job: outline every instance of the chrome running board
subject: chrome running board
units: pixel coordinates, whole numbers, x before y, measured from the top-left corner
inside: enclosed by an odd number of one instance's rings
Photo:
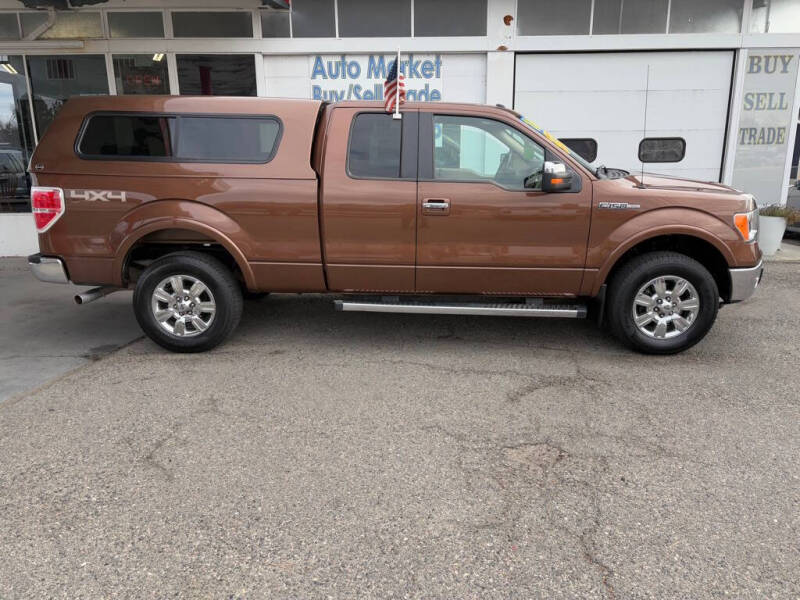
[[[430,303],[407,301],[381,301],[347,300],[334,300],[336,311],[378,312],[391,313],[447,314],[528,317],[587,318],[587,309],[585,305],[552,304],[536,303],[508,303],[452,302]]]

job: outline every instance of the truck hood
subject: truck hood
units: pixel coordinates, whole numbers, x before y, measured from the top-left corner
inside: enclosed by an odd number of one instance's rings
[[[654,189],[719,193],[727,193],[737,195],[742,194],[742,192],[724,184],[718,183],[687,179],[664,175],[652,174],[651,173],[637,174],[632,173],[626,179],[633,182],[635,186],[650,189]]]

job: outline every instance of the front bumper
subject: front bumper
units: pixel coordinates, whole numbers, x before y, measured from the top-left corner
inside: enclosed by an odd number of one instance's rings
[[[29,267],[36,278],[43,282],[56,283],[68,283],[69,280],[64,263],[60,258],[43,256],[38,253],[29,256],[28,261]]]
[[[739,302],[747,299],[752,295],[762,279],[763,273],[763,261],[760,261],[755,267],[729,269],[731,284],[731,293],[729,303]]]

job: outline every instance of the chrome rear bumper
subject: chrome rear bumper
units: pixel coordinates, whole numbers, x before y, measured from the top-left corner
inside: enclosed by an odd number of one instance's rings
[[[763,261],[760,261],[755,267],[729,269],[731,284],[731,295],[729,301],[730,303],[739,302],[747,299],[752,295],[762,279],[763,271]]]
[[[31,270],[35,277],[41,281],[52,283],[68,283],[69,281],[64,263],[60,258],[42,256],[39,253],[28,256],[28,263]]]

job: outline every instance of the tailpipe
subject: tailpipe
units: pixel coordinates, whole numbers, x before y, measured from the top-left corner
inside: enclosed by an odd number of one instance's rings
[[[80,305],[89,303],[119,290],[123,288],[108,286],[104,287],[98,287],[87,290],[74,296],[75,302]]]

